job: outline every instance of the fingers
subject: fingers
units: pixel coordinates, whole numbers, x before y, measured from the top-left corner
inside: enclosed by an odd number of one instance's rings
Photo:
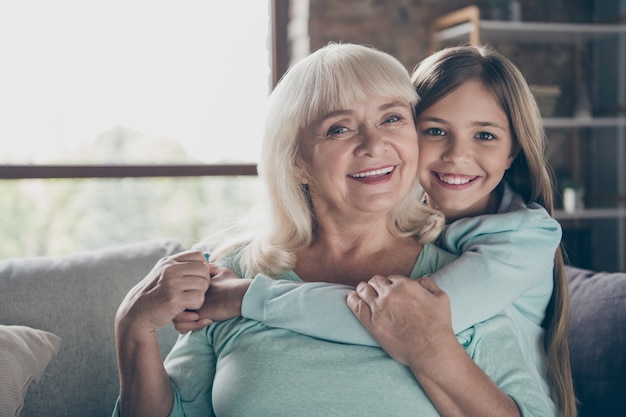
[[[361,282],[357,285],[356,292],[363,300],[369,303],[373,303],[377,297],[387,294],[390,290],[393,284],[407,278],[399,276],[388,276],[375,275],[367,282]]]
[[[382,308],[383,298],[390,296],[392,292],[399,293],[403,293],[407,291],[406,284],[413,281],[406,277],[397,275],[386,276],[376,275],[371,278],[368,282],[360,282],[354,291],[350,293],[347,300],[350,308],[360,317],[359,313],[365,316],[370,316],[377,311]],[[423,283],[425,290],[430,291],[441,291],[432,280],[428,279],[429,282]]]
[[[356,289],[348,294],[347,301],[349,307],[361,322],[370,322],[373,312],[377,304],[377,300],[379,296],[386,293],[388,288],[393,282],[387,277],[378,275],[373,277],[367,282],[361,282],[357,285]]]
[[[211,266],[211,279],[239,279],[242,278],[230,269],[225,267],[221,267],[214,264],[210,264]]]
[[[179,315],[172,321],[174,328],[180,333],[187,333],[191,331],[199,330],[203,328],[212,324],[214,322],[210,319],[200,319],[187,321],[178,319]]]
[[[185,310],[177,315],[173,320],[175,321],[184,322],[193,322],[198,320],[200,315],[196,312],[198,311],[190,310]]]
[[[359,320],[363,323],[367,323],[371,321],[372,313],[371,309],[368,303],[359,296],[356,291],[350,291],[347,297],[347,302],[348,306]]]
[[[188,251],[163,259],[152,285],[148,289],[148,295],[152,294],[156,302],[160,302],[170,306],[173,312],[177,310],[177,314],[186,310],[194,310],[200,308],[204,302],[205,295],[210,285],[210,266],[199,251]]]
[[[189,261],[207,262],[203,252],[196,250],[188,250],[163,258],[169,260],[177,262],[191,262]]]
[[[420,285],[431,293],[435,295],[439,295],[444,293],[444,292],[431,278],[427,277],[423,277],[417,280],[417,281]]]

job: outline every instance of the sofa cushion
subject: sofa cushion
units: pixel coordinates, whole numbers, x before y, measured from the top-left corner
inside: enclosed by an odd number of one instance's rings
[[[46,370],[40,381],[28,391],[21,417],[41,416],[54,417],[87,416],[91,417],[110,416],[119,391],[114,338],[114,319],[117,308],[128,291],[149,272],[160,258],[184,250],[184,246],[176,240],[159,240],[139,243],[57,257],[38,257],[0,260],[0,324],[21,325],[52,332],[61,338],[61,348]],[[178,335],[171,326],[160,332],[162,351],[168,352]]]
[[[59,349],[60,339],[54,334],[24,326],[8,326],[0,325],[0,375],[2,375],[2,384],[0,384],[0,416],[18,416],[23,406],[25,394],[31,385],[39,380],[49,362]]]
[[[626,336],[626,273],[595,272],[576,268],[567,267],[571,301],[571,318],[569,339],[572,369],[577,397],[580,403],[580,416],[626,416]]]

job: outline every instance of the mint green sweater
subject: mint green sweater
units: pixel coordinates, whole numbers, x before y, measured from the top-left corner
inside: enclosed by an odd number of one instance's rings
[[[453,329],[458,333],[501,312],[511,319],[525,360],[546,394],[550,392],[546,374],[542,324],[553,287],[553,269],[554,255],[561,238],[561,226],[538,204],[527,205],[506,184],[497,214],[460,219],[448,225],[436,243],[459,258],[441,268],[434,268],[430,276],[448,295],[451,301]],[[311,336],[337,342],[373,346],[379,345],[360,324],[347,306],[345,300],[350,287],[324,283],[302,283],[295,279],[279,281],[258,275],[243,299],[242,316],[260,321],[270,326],[284,328]],[[416,278],[425,274],[414,271],[412,277]]]
[[[338,343],[311,337],[284,329],[269,327],[255,320],[237,318],[213,324],[205,329],[181,336],[164,362],[176,395],[170,417],[180,416],[303,417],[353,416],[400,417],[407,416],[434,417],[439,415],[408,368],[393,360],[380,347]],[[500,388],[515,400],[524,416],[556,416],[553,405],[528,367],[517,342],[516,327],[508,316],[498,315],[458,333],[457,338],[472,358],[495,382]],[[412,276],[416,277],[432,273],[451,261],[454,256],[432,245],[426,245],[418,258]],[[293,272],[277,278],[300,281]],[[120,415],[117,407],[113,416]]]

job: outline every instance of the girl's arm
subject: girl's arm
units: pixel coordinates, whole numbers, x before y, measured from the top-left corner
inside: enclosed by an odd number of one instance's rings
[[[550,217],[544,209],[538,206],[528,208],[524,205],[511,212],[462,219],[449,226],[442,238],[442,246],[449,251],[461,255],[454,261],[437,250],[423,255],[425,265],[417,277],[427,274],[449,295],[452,308],[452,323],[455,333],[493,316],[515,301],[520,309],[539,325],[543,319],[547,300],[552,290],[552,272],[555,252],[561,238],[561,229],[557,221]],[[377,345],[372,337],[359,326],[355,326],[355,317],[344,304],[350,288],[333,284],[278,281],[259,275],[254,279],[243,300],[242,315],[274,327],[279,327],[324,339],[352,344]],[[519,297],[528,292],[528,300]]]
[[[346,303],[347,295],[355,288],[345,285],[322,283],[306,283],[283,280],[275,280],[262,275],[257,275],[250,285],[243,299],[241,310],[241,316],[262,322],[270,326],[282,328],[323,339],[338,342],[374,346],[378,346],[377,342],[361,324]]]
[[[428,244],[420,256],[422,267],[415,270],[412,279],[428,274],[448,295],[451,301],[453,330],[457,332],[493,316],[515,301],[518,308],[539,326],[544,317],[546,304],[551,294],[554,254],[561,237],[561,226],[539,205],[527,206],[515,198],[504,213],[461,219],[450,225],[441,237],[441,244],[447,251],[437,249]],[[352,288],[333,284],[300,282],[272,279],[259,274],[249,285],[241,306],[230,312],[230,318],[239,315],[262,322],[269,326],[283,328],[315,337],[338,342],[374,346],[378,345],[369,333],[362,328],[346,304],[346,297]],[[175,325],[180,330],[190,330],[194,328],[194,323]],[[242,299],[235,293],[236,302]],[[449,252],[462,255],[457,258]],[[525,292],[530,297],[521,297]]]
[[[528,318],[538,325],[542,323],[553,286],[553,269],[555,252],[561,240],[561,229],[559,223],[548,215],[545,209],[535,204],[528,206],[520,204],[510,212],[461,219],[449,225],[442,235],[439,243],[443,249],[461,255],[458,259],[432,274],[431,278],[447,293],[451,300],[453,329],[458,332],[497,314],[513,303]]]

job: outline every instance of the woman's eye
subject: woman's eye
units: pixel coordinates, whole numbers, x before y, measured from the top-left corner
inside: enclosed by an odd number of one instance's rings
[[[428,135],[435,136],[445,136],[445,131],[439,128],[435,128],[430,128],[426,130],[426,132]]]
[[[341,126],[332,126],[327,132],[327,136],[331,136],[338,135],[345,133],[348,131],[348,128]]]
[[[384,123],[394,123],[399,121],[403,119],[399,116],[390,116],[386,118],[385,117]]]
[[[486,132],[479,132],[476,136],[478,139],[488,141],[495,139],[495,136],[490,133]]]

